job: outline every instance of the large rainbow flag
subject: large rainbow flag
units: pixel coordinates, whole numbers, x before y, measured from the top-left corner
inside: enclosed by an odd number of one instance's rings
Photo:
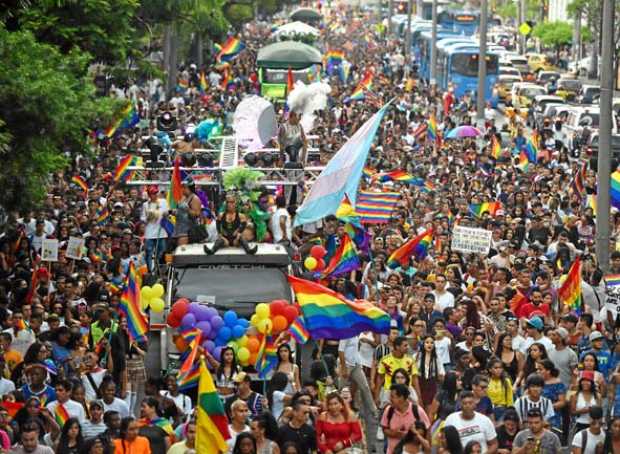
[[[379,174],[374,177],[380,181],[380,182],[395,181],[401,182],[409,184],[414,184],[415,180],[413,176],[402,170],[395,170],[393,171]]]
[[[610,200],[611,206],[617,208],[615,209],[620,209],[620,171],[616,171],[611,174]]]
[[[129,336],[132,341],[141,341],[145,339],[148,328],[148,323],[145,315],[141,309],[141,297],[140,288],[138,283],[139,277],[136,270],[134,262],[130,260],[129,271],[126,280],[125,286],[121,295],[119,307],[120,312],[126,317]]]
[[[497,212],[501,207],[501,202],[485,202],[478,204],[470,204],[469,209],[470,213],[479,218],[486,212],[491,216],[495,216]]]
[[[113,137],[117,132],[123,129],[131,128],[138,124],[140,120],[139,114],[137,110],[131,102],[123,110],[120,115],[118,119],[113,122],[109,127],[104,130],[104,135],[109,138]]]
[[[537,163],[540,145],[540,139],[538,133],[534,131],[531,136],[528,140],[525,147],[525,151],[529,162],[534,164]]]
[[[361,266],[359,257],[354,247],[352,239],[348,235],[344,235],[341,239],[340,245],[326,267],[321,274],[323,278],[330,277],[336,277],[358,269]]]
[[[128,154],[121,159],[115,169],[114,173],[113,178],[115,182],[127,182],[133,177],[134,171],[129,169],[129,167],[134,166],[138,166],[142,164],[142,158],[137,156],[130,155]]]
[[[429,229],[405,243],[391,254],[386,263],[388,267],[394,269],[400,266],[403,267],[407,267],[410,259],[413,255],[417,260],[421,260],[426,257],[429,248],[433,238],[432,233],[432,229]]]
[[[362,80],[358,84],[353,92],[349,98],[345,99],[345,102],[363,100],[365,99],[365,91],[371,91],[373,83],[373,74],[369,71],[367,71]]]
[[[387,223],[391,218],[398,202],[400,198],[400,193],[396,192],[380,192],[360,191],[358,195],[356,206],[356,210],[360,217],[361,222],[367,224],[374,224]]]
[[[581,265],[580,258],[577,257],[569,269],[565,280],[558,290],[558,297],[561,302],[569,307],[573,310],[578,310],[582,307],[581,288]]]
[[[216,44],[216,48],[219,52],[216,58],[217,63],[226,62],[231,60],[243,50],[245,49],[245,44],[243,43],[237,38],[231,35],[224,44],[220,45]]]
[[[438,139],[437,124],[436,119],[434,115],[431,115],[427,123],[427,135],[428,139],[432,142],[434,142]]]
[[[391,319],[389,315],[370,302],[362,301],[349,301],[342,295],[330,289],[319,284],[291,276],[287,277],[295,293],[297,301],[302,313],[306,328],[311,337],[315,339],[347,339],[366,331],[385,334],[389,332]]]
[[[200,358],[199,372],[200,377],[198,389],[198,400],[196,408],[196,438],[195,442],[196,452],[210,454],[218,454],[229,451],[226,441],[231,438],[228,427],[228,421],[224,409],[223,404],[217,392],[211,375],[205,364],[204,358]]]

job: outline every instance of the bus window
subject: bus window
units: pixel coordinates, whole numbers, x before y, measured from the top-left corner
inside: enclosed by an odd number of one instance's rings
[[[472,77],[476,77],[478,73],[478,56],[474,54],[453,54],[451,58],[451,71],[452,71],[463,76]]]

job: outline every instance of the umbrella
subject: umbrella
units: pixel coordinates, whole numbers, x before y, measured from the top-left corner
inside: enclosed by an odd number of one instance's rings
[[[448,132],[445,137],[447,139],[458,139],[463,138],[476,137],[482,135],[480,130],[472,126],[464,125],[466,126],[460,126],[453,129]]]
[[[256,63],[258,67],[273,69],[286,69],[290,68],[294,70],[307,68],[313,65],[322,63],[322,54],[315,48],[306,44],[294,41],[283,41],[265,46],[258,51]]]
[[[296,35],[294,34],[319,36],[320,32],[319,30],[303,22],[297,21],[280,26],[274,33],[274,36],[287,35]]]
[[[310,8],[299,8],[290,15],[291,20],[307,22],[319,22],[322,18],[322,14],[315,10]]]

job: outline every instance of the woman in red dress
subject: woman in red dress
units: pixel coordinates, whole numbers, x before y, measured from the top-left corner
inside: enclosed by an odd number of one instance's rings
[[[317,444],[320,452],[324,454],[335,454],[350,447],[357,442],[362,441],[362,435],[360,423],[351,413],[340,395],[336,392],[332,392],[327,395],[326,399],[327,411],[322,413],[319,417],[316,423]]]

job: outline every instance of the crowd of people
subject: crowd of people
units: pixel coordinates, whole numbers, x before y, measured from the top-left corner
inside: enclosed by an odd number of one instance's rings
[[[617,314],[594,253],[595,212],[583,199],[597,191],[594,171],[582,171],[586,156],[567,149],[560,139],[543,142],[547,154],[524,170],[516,167],[511,151],[525,146],[531,132],[514,118],[503,124],[495,114],[487,116],[483,138],[435,142],[419,132],[433,114],[437,120],[439,134],[474,120],[471,98],[457,99],[424,84],[402,54],[402,43],[373,14],[339,7],[326,9],[319,46],[324,50],[343,49],[350,64],[349,80],[323,75],[332,87],[328,108],[319,113],[314,130],[320,153],[313,164],[323,165],[383,102],[394,99],[372,145],[367,167],[378,173],[400,170],[431,183],[431,188],[374,178],[361,181],[363,189],[399,191],[401,197],[389,221],[366,226],[371,246],[361,256],[361,268],[326,283],[349,299],[366,299],[386,311],[393,320],[389,333],[366,332],[347,340],[314,339],[313,361],[307,365],[295,360],[301,349],[293,340],[277,346],[278,363],[262,390],[237,363],[234,348],[224,348],[219,358],[208,358],[229,422],[229,452],[246,454],[371,453],[558,453],[567,445],[577,454],[620,453],[620,370]],[[175,370],[162,377],[146,377],[148,344],[133,341],[118,310],[120,292],[131,262],[157,277],[166,253],[192,240],[192,225],[201,217],[214,247],[234,246],[255,254],[256,224],[234,195],[211,190],[207,201],[196,195],[196,181],[183,180],[183,197],[175,209],[176,225],[170,233],[161,227],[161,217],[169,212],[165,186],[116,183],[112,174],[123,156],[149,146],[157,136],[169,164],[180,154],[185,165],[205,165],[204,156],[192,154],[200,145],[193,132],[199,121],[216,117],[227,131],[236,106],[246,94],[259,92],[255,52],[269,39],[271,23],[252,22],[239,35],[247,47],[223,69],[213,63],[200,68],[190,64],[180,69],[180,88],[167,97],[159,80],[113,86],[112,95],[136,103],[142,126],[95,139],[93,155],[77,156],[70,168],[51,177],[47,198],[36,211],[11,213],[0,248],[0,373],[0,451],[18,453],[61,453],[184,454],[196,449],[195,391],[179,391]],[[272,193],[265,203],[270,217],[262,241],[285,244],[294,255],[304,257],[316,243],[337,245],[346,233],[344,223],[333,216],[293,229],[298,199]],[[279,166],[287,160],[306,162],[307,143],[294,112],[281,122]],[[386,266],[387,259],[400,245],[432,227],[434,239],[426,257],[395,269]],[[456,225],[492,231],[489,254],[467,254],[450,248]],[[582,262],[581,307],[571,308],[558,299],[559,282],[577,256]],[[345,101],[359,80],[370,71],[375,79],[363,101]],[[57,261],[41,261],[44,239],[60,241]],[[156,131],[160,121],[174,119],[181,133],[171,138]],[[67,258],[70,237],[84,239],[82,259]],[[502,207],[494,213],[472,213],[469,205],[498,201]],[[511,137],[499,156],[491,154],[491,138]],[[293,158],[283,145],[301,138],[304,154]],[[612,213],[613,251],[620,227],[618,213]],[[613,252],[611,274],[620,273],[620,252]],[[70,182],[75,175],[86,181],[88,191]],[[582,194],[571,183],[582,174]],[[205,72],[209,88],[200,87],[200,73]],[[146,180],[161,174],[159,170],[143,172]],[[220,86],[225,70],[232,83]]]

